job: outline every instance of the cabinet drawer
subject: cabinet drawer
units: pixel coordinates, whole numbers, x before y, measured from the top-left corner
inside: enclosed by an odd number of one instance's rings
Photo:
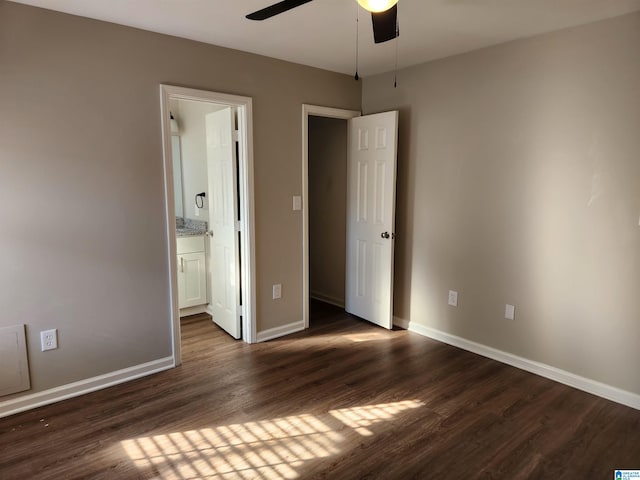
[[[205,250],[204,236],[188,236],[186,237],[178,237],[176,240],[177,254],[181,254],[199,252],[204,252]]]

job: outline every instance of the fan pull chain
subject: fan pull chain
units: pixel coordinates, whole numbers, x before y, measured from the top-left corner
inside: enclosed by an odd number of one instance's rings
[[[398,61],[398,54],[399,34],[398,21],[396,17],[396,28],[395,49],[395,59],[394,80],[394,88],[397,88],[397,83]]]
[[[354,77],[357,82],[359,79],[358,69],[359,57],[359,7],[357,3],[356,4],[356,54],[355,77]]]

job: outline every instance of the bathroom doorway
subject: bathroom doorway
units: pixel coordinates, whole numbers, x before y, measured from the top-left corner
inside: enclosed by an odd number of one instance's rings
[[[161,97],[165,174],[165,191],[170,278],[171,318],[173,329],[174,360],[176,365],[181,363],[180,338],[180,315],[209,313],[215,322],[232,337],[250,343],[255,342],[255,292],[253,216],[253,172],[251,118],[252,112],[250,98],[205,91],[161,85]]]

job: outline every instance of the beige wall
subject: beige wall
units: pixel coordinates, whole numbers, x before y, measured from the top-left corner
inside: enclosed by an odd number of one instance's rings
[[[309,116],[308,126],[309,198],[309,274],[310,296],[343,306],[345,299],[346,226],[347,120]]]
[[[390,74],[364,79],[363,108],[366,113],[400,108],[395,312],[397,316],[640,394],[640,348],[640,226],[640,54],[640,14],[634,14],[432,62],[399,72],[397,90]],[[459,307],[447,307],[448,289],[459,290]],[[516,321],[504,320],[505,302],[516,305]]]
[[[0,237],[0,326],[26,322],[33,389],[30,393],[171,355],[168,290],[167,241],[165,221],[159,84],[163,83],[249,96],[254,100],[257,309],[259,331],[302,320],[302,214],[291,211],[291,195],[301,194],[301,104],[307,103],[359,110],[361,84],[346,76],[190,41],[0,1],[0,223],[2,230]],[[50,352],[39,352],[39,330],[58,327],[60,349]],[[283,283],[283,299],[271,301],[272,283]]]

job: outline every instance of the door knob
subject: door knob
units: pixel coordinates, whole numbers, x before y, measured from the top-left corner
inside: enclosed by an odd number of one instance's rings
[[[390,234],[388,232],[385,232],[381,233],[381,238],[385,239],[389,239],[390,238]]]

